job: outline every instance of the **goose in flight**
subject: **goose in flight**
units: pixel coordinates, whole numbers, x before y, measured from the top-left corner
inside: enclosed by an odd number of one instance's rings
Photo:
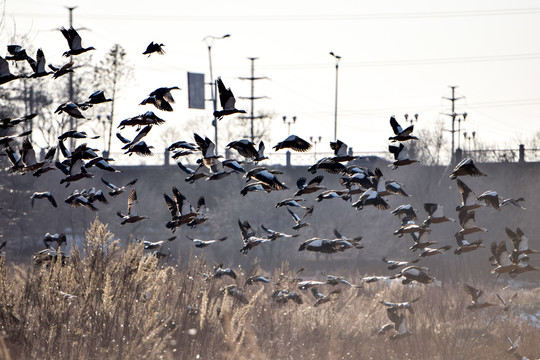
[[[203,240],[195,238],[191,238],[190,236],[186,235],[185,235],[188,239],[192,241],[196,248],[203,248],[209,246],[213,244],[227,240],[227,236],[216,239],[208,240]]]
[[[456,211],[464,210],[469,211],[483,206],[476,201],[476,197],[474,193],[464,182],[459,179],[456,179],[456,184],[459,192],[461,196],[462,201],[460,205],[456,207]]]
[[[55,79],[74,71],[73,69],[74,62],[71,61],[59,67],[54,65],[48,64],[48,66],[53,72],[54,73],[52,77]]]
[[[222,110],[216,110],[212,115],[219,120],[221,120],[225,116],[234,114],[239,113],[246,113],[246,110],[240,110],[235,107],[236,100],[230,88],[226,88],[223,82],[219,76],[216,81],[218,88],[219,95],[220,101],[222,108]]]
[[[389,150],[394,156],[395,161],[390,165],[388,166],[393,168],[391,169],[396,169],[400,166],[402,166],[409,165],[413,163],[418,162],[418,160],[409,159],[408,148],[400,142],[399,146],[391,145],[389,145]]]
[[[63,53],[63,57],[67,57],[81,54],[90,50],[95,50],[95,48],[91,46],[86,48],[82,47],[82,41],[80,36],[77,32],[73,27],[66,29],[63,26],[60,30],[67,41],[69,48],[71,49]]]
[[[168,112],[173,111],[171,104],[175,102],[175,101],[171,93],[172,90],[181,90],[177,85],[172,87],[161,87],[151,92],[148,97],[143,100],[140,105],[150,104],[154,105],[157,109]]]
[[[420,299],[420,297],[417,297],[412,300],[404,302],[397,303],[384,301],[380,300],[379,302],[388,308],[393,310],[404,309],[408,310],[412,315],[414,312],[412,305],[412,304]]]
[[[162,55],[166,54],[165,53],[165,51],[163,49],[164,44],[155,43],[152,41],[147,47],[145,51],[142,54],[150,56],[152,53],[156,53]]]
[[[302,217],[301,218],[287,207],[287,210],[289,213],[293,218],[295,222],[295,224],[292,228],[297,231],[301,228],[306,226],[310,226],[311,225],[303,220],[308,216],[312,214],[314,207],[313,205],[308,208],[305,211]]]
[[[340,162],[348,162],[354,160],[358,158],[357,156],[350,155],[348,145],[343,142],[339,140],[336,140],[336,142],[330,142],[330,146],[334,153],[333,161]],[[352,154],[352,150],[351,149],[351,154]]]
[[[399,141],[414,140],[418,140],[418,138],[410,134],[413,132],[414,126],[415,125],[411,125],[405,129],[402,128],[397,121],[394,116],[391,116],[390,120],[390,124],[395,135],[396,136],[390,137],[388,139],[394,141],[392,142]]]
[[[467,306],[467,309],[472,311],[495,305],[494,303],[493,303],[482,301],[483,290],[479,290],[467,284],[464,284],[464,288],[465,292],[471,296],[472,302],[471,304]]]
[[[325,177],[322,175],[318,175],[307,182],[307,179],[305,177],[301,177],[297,180],[296,184],[299,190],[293,196],[300,196],[304,194],[309,194],[321,190],[325,190],[327,187],[319,185]]]
[[[271,240],[267,238],[257,237],[255,236],[255,232],[252,228],[247,220],[243,222],[239,219],[238,224],[240,228],[242,240],[244,245],[240,251],[245,255],[254,247],[267,242],[270,242]]]
[[[298,234],[294,234],[292,235],[273,230],[268,228],[263,224],[261,224],[261,228],[266,232],[269,234],[268,239],[273,241],[279,238],[292,238],[297,237],[300,235]]]
[[[315,303],[311,306],[316,307],[325,303],[335,300],[341,292],[340,288],[334,290],[327,295],[325,295],[319,292],[317,287],[313,287],[312,286],[311,291],[313,295],[316,299]]]
[[[31,198],[31,206],[34,207],[34,200],[37,199],[46,199],[50,202],[52,206],[57,207],[57,205],[56,201],[51,193],[47,191],[43,192],[34,192],[30,198]]]
[[[101,181],[112,190],[109,193],[110,196],[115,197],[119,195],[124,192],[125,192],[126,188],[132,186],[136,183],[138,179],[137,178],[127,183],[126,185],[119,187],[109,182],[102,178],[101,177]]]
[[[402,283],[405,285],[410,283],[414,281],[424,284],[428,284],[432,283],[435,279],[427,274],[428,268],[412,265],[404,268],[394,277],[403,277]]]
[[[490,190],[483,193],[479,196],[478,195],[477,200],[482,201],[484,202],[486,206],[490,206],[497,210],[500,210],[500,198],[497,192],[492,190]]]
[[[456,240],[459,247],[454,250],[454,254],[458,255],[476,250],[481,247],[485,247],[486,246],[482,245],[483,241],[482,239],[470,242],[469,241],[465,240],[463,235],[459,235],[461,236],[456,236]]]
[[[289,148],[295,151],[301,152],[305,152],[311,149],[312,145],[305,140],[295,135],[289,135],[285,140],[278,143],[278,144],[272,147],[277,151],[281,149]]]
[[[117,212],[117,215],[122,218],[121,226],[128,223],[134,223],[142,220],[149,219],[146,216],[138,215],[138,203],[136,191],[135,189],[132,189],[129,195],[128,200],[127,214],[122,214],[121,212]]]
[[[7,60],[0,56],[0,85],[4,84],[6,83],[20,78],[24,76],[21,75],[16,75],[12,74],[9,68],[9,64],[8,64]]]
[[[29,76],[30,78],[34,78],[43,77],[48,75],[52,73],[53,72],[50,72],[46,71],[46,61],[45,56],[42,50],[43,49],[38,49],[37,52],[36,56],[36,60],[33,59],[29,57],[28,56],[27,60],[31,67],[34,72],[34,73]]]
[[[461,162],[457,164],[453,171],[449,176],[451,179],[455,179],[459,176],[465,176],[467,175],[475,177],[478,176],[488,176],[483,173],[478,169],[474,163],[473,159],[469,158],[465,158]]]
[[[436,224],[446,222],[455,222],[455,219],[446,217],[443,212],[443,206],[439,204],[433,203],[424,203],[424,208],[428,215],[427,219],[424,222],[425,225]]]

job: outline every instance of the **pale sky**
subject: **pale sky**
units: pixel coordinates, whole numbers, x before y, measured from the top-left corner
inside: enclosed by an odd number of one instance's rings
[[[152,5],[145,1],[70,1],[5,0],[4,35],[14,32],[29,35],[34,48],[43,47],[48,63],[61,64],[67,43],[57,28],[68,25],[68,12],[65,6],[79,6],[74,12],[74,27],[90,29],[80,31],[84,46],[95,46],[94,59],[99,59],[116,43],[124,46],[135,69],[136,81],[118,99],[117,121],[152,109],[137,105],[149,92],[159,87],[176,85],[184,89],[174,94],[177,100],[173,114],[161,114],[170,124],[205,115],[209,124],[212,118],[210,102],[205,110],[187,110],[187,71],[208,73],[208,50],[202,39],[208,35],[219,36],[230,33],[230,38],[215,41],[212,49],[214,76],[221,76],[237,97],[237,106],[249,112],[250,102],[238,98],[250,95],[250,83],[237,78],[250,75],[249,57],[257,57],[255,75],[270,78],[255,82],[255,96],[269,96],[256,102],[256,109],[272,111],[276,114],[272,128],[272,145],[287,137],[287,128],[280,118],[298,116],[292,132],[305,138],[323,136],[318,151],[327,151],[334,131],[335,60],[329,51],[340,55],[338,106],[338,137],[358,151],[385,151],[392,132],[388,121],[391,114],[404,124],[403,114],[420,114],[415,129],[428,128],[443,117],[449,130],[452,122],[439,113],[450,112],[450,102],[442,99],[451,95],[449,85],[458,85],[457,94],[466,98],[456,103],[456,112],[467,112],[468,116],[461,129],[470,133],[475,130],[480,141],[515,147],[539,130],[540,100],[540,3],[536,1],[337,1],[331,3],[327,1],[159,1]],[[166,55],[147,57],[141,54],[150,41],[165,43]],[[1,38],[0,47],[5,49],[9,39]],[[213,129],[205,134],[213,139]],[[223,119],[219,126],[223,126],[230,119]]]

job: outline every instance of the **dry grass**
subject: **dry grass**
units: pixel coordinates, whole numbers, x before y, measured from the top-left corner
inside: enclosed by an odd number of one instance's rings
[[[203,273],[211,274],[213,270],[207,266],[204,257],[192,256],[188,263],[178,266],[163,264],[155,258],[144,253],[141,245],[133,244],[122,248],[105,226],[96,220],[86,233],[86,242],[81,250],[74,246],[65,265],[58,261],[42,267],[6,264],[5,256],[0,257],[0,359],[11,359],[296,359],[500,359],[513,358],[504,351],[508,346],[505,336],[516,337],[518,332],[522,333],[520,352],[528,358],[540,354],[540,330],[519,317],[520,309],[539,307],[538,293],[522,289],[511,311],[505,312],[499,306],[473,312],[465,310],[470,300],[460,287],[404,286],[397,282],[390,284],[371,283],[359,289],[343,287],[341,295],[335,302],[313,307],[314,298],[309,291],[300,291],[286,263],[271,276],[275,284],[244,285],[248,276],[262,272],[255,263],[250,271],[237,270],[238,278],[205,279]],[[388,322],[385,309],[378,300],[401,301],[410,299],[421,296],[412,315],[407,314],[410,329],[415,335],[395,341],[375,334],[379,327]],[[305,302],[301,305],[291,302],[277,305],[269,295],[278,287],[299,292]],[[228,284],[235,284],[244,291],[250,302],[246,305],[220,290]],[[328,294],[333,287],[326,285],[319,289]],[[350,280],[359,279],[361,274],[348,274]],[[511,291],[500,294],[508,298]],[[496,301],[490,294],[489,300]]]

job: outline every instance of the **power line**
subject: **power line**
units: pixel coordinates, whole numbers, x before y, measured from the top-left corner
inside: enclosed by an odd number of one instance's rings
[[[255,15],[251,14],[243,15],[231,15],[224,17],[220,15],[209,16],[205,15],[160,15],[144,14],[140,15],[118,14],[96,14],[86,13],[80,17],[90,19],[97,18],[101,20],[129,20],[136,21],[143,20],[147,21],[151,20],[168,21],[189,21],[193,22],[240,21],[252,22],[265,21],[345,21],[368,20],[401,19],[410,19],[412,18],[419,19],[466,17],[497,16],[528,15],[534,15],[540,13],[540,8],[518,8],[516,9],[502,9],[480,10],[416,12],[375,13],[367,14],[323,14],[307,15],[303,14],[293,15],[285,15],[281,14],[271,15]],[[57,17],[57,15],[52,13],[46,14],[26,12],[24,13],[15,12],[11,15],[22,17]]]

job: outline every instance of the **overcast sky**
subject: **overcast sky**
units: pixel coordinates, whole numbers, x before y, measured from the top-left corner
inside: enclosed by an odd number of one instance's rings
[[[184,89],[174,95],[178,99],[174,114],[162,116],[170,122],[181,122],[204,114],[211,121],[210,103],[207,110],[187,110],[187,71],[208,73],[208,50],[202,39],[208,35],[232,34],[229,38],[215,41],[212,49],[214,76],[221,76],[237,97],[250,95],[250,83],[237,78],[250,75],[249,57],[257,57],[255,75],[270,78],[256,82],[255,95],[269,97],[256,102],[256,110],[268,110],[276,114],[272,129],[272,139],[274,143],[286,137],[287,129],[280,117],[298,116],[292,132],[305,138],[323,136],[320,151],[325,151],[334,134],[335,59],[329,55],[330,50],[342,57],[339,70],[338,137],[358,151],[385,151],[388,145],[387,138],[392,135],[388,120],[393,114],[403,123],[403,114],[419,113],[416,129],[428,128],[444,117],[446,128],[450,130],[451,120],[439,114],[450,111],[450,103],[441,97],[452,95],[448,86],[458,85],[457,94],[466,98],[456,103],[456,112],[468,112],[467,121],[461,125],[466,132],[475,131],[481,141],[515,147],[539,129],[540,99],[540,6],[537,1],[369,1],[303,1],[160,1],[154,3],[131,1],[65,1],[5,0],[4,34],[15,32],[29,35],[34,48],[42,47],[49,63],[62,64],[61,54],[67,50],[67,43],[57,28],[68,25],[68,12],[65,6],[79,6],[74,12],[74,26],[82,29],[83,46],[95,46],[94,59],[100,59],[116,42],[125,48],[136,71],[136,80],[119,100],[117,121],[149,110],[137,104],[156,87],[176,85]],[[147,57],[141,54],[150,41],[165,43],[166,55]],[[249,101],[237,99],[237,107],[249,111]],[[7,45],[8,39],[2,38],[1,48]]]

